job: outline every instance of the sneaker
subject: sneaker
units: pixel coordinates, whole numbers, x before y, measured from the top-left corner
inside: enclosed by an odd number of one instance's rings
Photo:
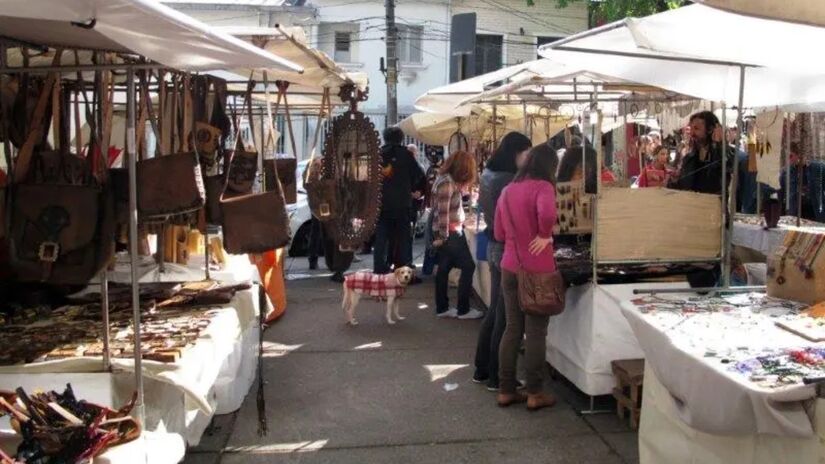
[[[487,383],[486,389],[491,392],[498,392],[499,390],[499,384],[491,381]],[[516,382],[516,386],[517,390],[521,390],[525,389],[525,384],[521,381],[517,380]]]
[[[471,320],[480,319],[484,317],[485,313],[476,309],[470,309],[467,313],[458,315],[457,318],[461,320]]]
[[[458,313],[456,308],[450,308],[449,310],[435,314],[439,318],[454,318],[458,317]]]
[[[475,373],[472,378],[472,382],[476,384],[483,384],[488,383],[489,379],[489,377],[483,376],[477,373]]]

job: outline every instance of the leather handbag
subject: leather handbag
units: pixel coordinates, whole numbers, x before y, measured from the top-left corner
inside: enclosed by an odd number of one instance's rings
[[[9,215],[10,261],[18,281],[37,281],[62,285],[85,285],[111,260],[114,250],[114,209],[105,166],[99,146],[99,136],[93,126],[88,158],[84,159],[69,153],[64,144],[55,151],[34,150],[24,164],[16,164],[15,178],[19,180],[11,184],[11,210]],[[33,147],[43,132],[48,132],[48,124],[44,123],[43,105],[39,105],[24,146]],[[52,90],[47,85],[43,93],[54,92],[55,96],[60,93],[60,79],[56,78],[49,80]],[[59,127],[59,97],[54,97],[52,103],[55,127]],[[65,134],[54,141],[65,140]],[[96,164],[101,170],[95,171]]]
[[[232,179],[238,179],[234,172],[236,167],[251,165],[257,168],[257,153],[245,151],[235,150],[233,158],[230,162],[223,194],[220,200],[224,246],[227,252],[234,254],[258,254],[287,246],[290,241],[289,219],[283,194],[280,183],[276,181],[271,185],[264,185],[261,194],[252,192],[231,197],[227,195],[232,188]],[[254,138],[254,126],[251,109],[251,91],[254,87],[254,82],[250,82],[246,102],[251,130]],[[249,159],[244,159],[244,164],[236,163],[234,158],[241,156],[249,158],[252,153],[256,155],[254,163],[249,163]],[[240,143],[241,136],[240,131],[236,130],[236,146]],[[250,182],[254,181],[256,170],[252,170]],[[236,123],[236,128],[240,129],[240,124]],[[244,175],[249,175],[248,170]]]
[[[160,154],[160,144],[154,158],[140,160],[137,164],[137,181],[138,189],[137,204],[140,217],[146,220],[165,218],[170,216],[188,213],[199,210],[205,203],[205,190],[197,150],[197,143],[193,144],[189,138],[194,122],[187,123],[191,107],[191,96],[186,76],[183,77],[183,104],[180,112],[184,114],[184,128],[181,132],[180,153],[169,155]],[[141,88],[142,98],[147,102],[150,118],[154,120],[152,106],[148,93],[148,87],[144,73],[141,77]],[[177,79],[175,79],[175,95],[179,94]],[[194,145],[195,151],[187,151],[184,147]],[[157,127],[153,120],[152,128]],[[175,98],[176,104],[180,98]]]
[[[518,286],[518,298],[521,309],[526,314],[537,316],[553,316],[561,314],[565,307],[566,284],[562,275],[558,270],[553,272],[530,272],[525,269],[516,245],[516,256],[519,263],[519,270],[517,274]],[[507,205],[507,217],[513,230],[516,230],[515,224],[512,218],[512,205]]]
[[[297,180],[295,174],[297,170],[297,160],[294,158],[279,158],[274,160],[266,160],[264,164],[267,185],[273,184],[277,178],[283,188],[286,204],[297,204]]]

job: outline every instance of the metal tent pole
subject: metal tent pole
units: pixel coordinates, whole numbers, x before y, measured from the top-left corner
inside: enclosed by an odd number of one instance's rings
[[[791,178],[791,159],[790,155],[791,145],[791,128],[790,113],[785,113],[785,133],[785,175],[786,179],[785,186],[785,192],[786,214],[790,214],[791,206],[790,184]]]
[[[127,67],[127,119],[126,146],[128,165],[129,189],[129,252],[130,256],[132,309],[133,315],[134,349],[134,364],[135,386],[137,398],[134,410],[141,424],[145,423],[144,388],[142,373],[141,319],[138,274],[138,236],[137,221],[138,217],[136,197],[137,193],[136,182],[136,162],[137,158],[135,124],[136,126],[135,103],[135,70],[131,67]]]
[[[110,332],[109,328],[110,322],[109,307],[109,291],[108,286],[109,282],[108,275],[108,271],[105,267],[100,275],[101,295],[102,332],[103,350],[103,367],[104,371],[109,371],[111,368],[110,345]]]
[[[722,242],[722,264],[723,288],[730,288],[730,258],[728,246],[728,229],[730,216],[729,211],[729,206],[727,174],[727,146],[726,135],[723,129],[723,139],[721,143],[721,168],[722,172],[721,181],[721,189],[722,211],[723,220],[721,236]],[[727,106],[724,101],[722,104],[722,126],[726,128],[727,124]],[[711,131],[711,144],[713,144],[712,135]]]

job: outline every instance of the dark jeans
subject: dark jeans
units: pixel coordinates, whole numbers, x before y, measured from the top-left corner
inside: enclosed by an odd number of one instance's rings
[[[490,270],[491,282],[491,305],[484,318],[479,334],[475,359],[475,376],[480,379],[488,378],[490,387],[497,387],[499,383],[499,348],[506,324],[503,296],[501,290],[501,270],[500,265],[504,250],[504,244],[490,241],[487,248],[487,256]]]
[[[499,375],[500,383],[500,393],[515,394],[517,386],[516,369],[518,352],[522,339],[525,338],[525,356],[526,386],[528,394],[537,394],[543,391],[543,378],[542,374],[546,355],[546,338],[549,316],[537,316],[525,314],[521,309],[518,300],[518,282],[516,274],[503,270],[502,275],[502,288],[506,317],[506,327],[501,341],[499,357],[500,361]]]
[[[459,315],[466,314],[469,310],[469,302],[472,289],[472,282],[475,264],[465,238],[459,234],[451,234],[445,243],[438,249],[438,269],[436,277],[436,310],[439,314],[449,310],[449,300],[448,296],[449,282],[449,273],[454,268],[461,269],[461,275],[459,283],[457,309]]]
[[[412,233],[408,210],[397,214],[384,215],[380,217],[376,226],[375,240],[373,248],[374,274],[385,274],[391,271],[388,263],[394,260],[395,267],[408,265],[412,262],[411,247]],[[390,249],[391,241],[394,245],[394,249]]]
[[[308,260],[311,265],[317,265],[318,259],[319,249],[323,240],[322,231],[322,224],[316,217],[312,217],[310,224],[310,231],[308,249]]]

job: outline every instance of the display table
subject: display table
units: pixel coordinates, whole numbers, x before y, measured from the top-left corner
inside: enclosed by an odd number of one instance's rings
[[[797,352],[786,359],[792,359],[804,350],[821,346],[780,328],[776,324],[800,319],[796,314],[800,305],[755,295],[738,295],[715,300],[687,295],[668,295],[623,302],[622,309],[645,354],[647,364],[672,399],[676,416],[689,427],[707,434],[743,436],[763,435],[808,439],[816,435],[807,404],[816,397],[816,386],[803,384],[787,373],[776,375],[757,374],[754,365],[764,366],[770,360],[777,372],[800,368],[790,361],[772,361],[777,353]],[[675,301],[687,302],[686,309],[660,309],[673,305]]]
[[[485,305],[489,308],[491,301],[491,283],[490,270],[488,261],[479,261],[477,258],[477,236],[479,232],[479,226],[476,222],[475,218],[469,218],[465,223],[465,237],[474,261],[476,265],[476,269],[473,278],[473,288]]]
[[[158,266],[151,257],[141,257],[139,264],[139,282],[143,283],[156,282],[187,282],[205,280],[205,257],[201,255],[192,255],[187,265],[164,263],[164,272],[160,272]],[[253,281],[259,281],[258,273],[256,267],[251,264],[247,255],[226,255],[226,262],[222,269],[210,271],[210,277],[214,280],[229,284]],[[110,282],[131,283],[130,263],[127,255],[118,255],[115,269],[108,274]]]
[[[644,354],[621,311],[620,303],[633,297],[633,289],[668,288],[684,288],[687,283],[647,283],[643,284],[585,285],[569,288],[566,295],[566,309],[561,315],[550,318],[547,337],[547,360],[554,368],[583,392],[591,396],[611,394],[615,384],[610,362],[614,360],[643,358]]]
[[[257,343],[260,335],[258,317],[260,309],[257,286],[237,293],[228,306],[210,310],[211,323],[175,363],[165,363],[143,360],[145,386],[146,430],[174,432],[183,436],[189,445],[196,445],[214,415],[228,413],[238,409],[254,381],[257,356]],[[12,389],[19,387],[49,389],[62,389],[67,382],[86,382],[88,396],[81,390],[77,389],[79,396],[113,406],[125,403],[133,392],[133,361],[129,359],[112,359],[113,373],[101,373],[102,359],[92,357],[82,357],[20,365],[0,367],[0,389]],[[31,374],[49,374],[37,377]]]
[[[732,240],[733,245],[749,249],[766,256],[772,255],[777,248],[784,242],[785,235],[791,230],[806,230],[823,231],[825,228],[806,220],[801,229],[788,224],[782,224],[773,229],[765,229],[762,225],[743,222],[735,221],[733,225]],[[791,218],[783,222],[788,223]]]
[[[813,423],[817,432],[813,437],[799,438],[759,434],[731,435],[705,433],[689,426],[682,420],[679,406],[648,363],[645,372],[642,414],[639,432],[639,455],[641,464],[738,464],[821,463],[825,457],[825,401],[819,399],[815,400]]]

